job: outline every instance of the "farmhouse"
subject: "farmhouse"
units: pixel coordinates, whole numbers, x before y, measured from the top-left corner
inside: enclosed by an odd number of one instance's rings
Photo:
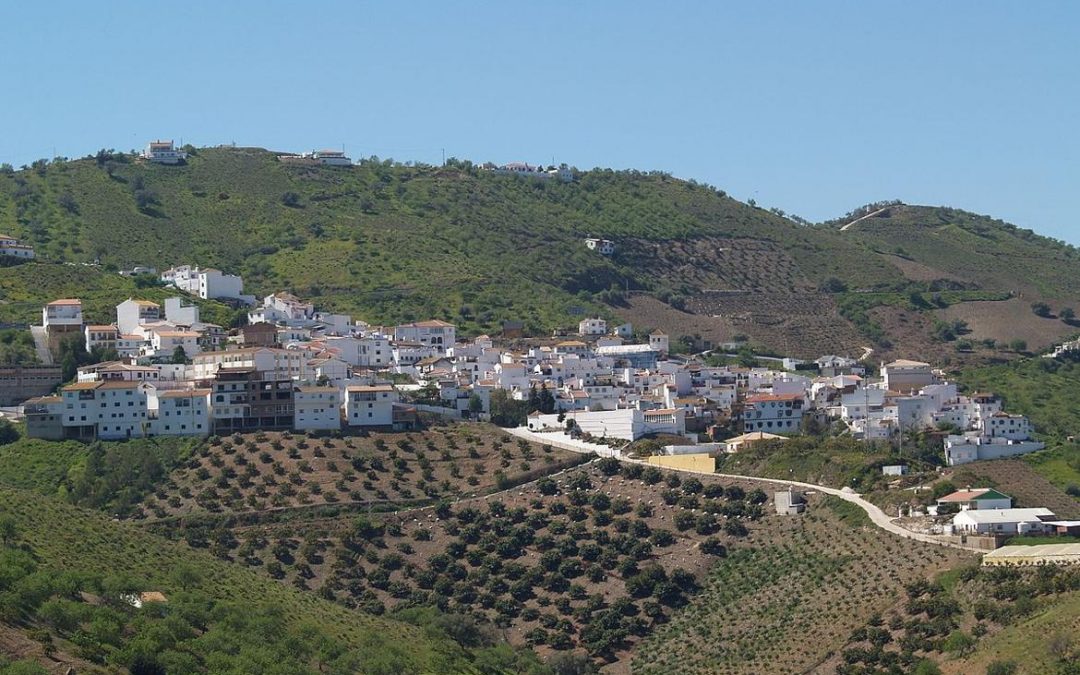
[[[392,384],[381,384],[379,385],[357,385],[347,386],[345,390],[345,413],[346,423],[350,426],[375,427],[382,427],[391,428],[394,422],[394,404],[400,399]]]
[[[183,161],[187,158],[187,154],[176,149],[172,140],[154,140],[149,143],[141,155],[143,159],[154,163],[165,164],[177,164]]]
[[[607,333],[607,322],[603,319],[598,317],[584,319],[578,323],[578,334],[584,336],[601,336]]]
[[[958,534],[1001,535],[1036,534],[1050,531],[1050,526],[1043,521],[1055,520],[1055,514],[1047,508],[1008,508],[1006,509],[983,509],[962,511],[953,517],[952,524],[953,531]]]
[[[766,430],[771,433],[788,434],[799,432],[805,403],[802,393],[793,394],[762,394],[749,396],[745,399],[742,417],[742,425],[745,432]]]
[[[762,431],[750,432],[728,439],[724,443],[726,453],[734,453],[748,449],[754,444],[766,440],[778,440],[783,441],[788,439],[784,436]]]
[[[11,258],[22,259],[26,260],[35,258],[35,253],[33,247],[7,235],[0,235],[0,256],[5,256]]]
[[[341,428],[341,394],[339,388],[335,386],[296,386],[293,393],[294,403],[294,427],[297,431],[318,430],[336,430]]]
[[[1003,509],[1012,509],[1012,498],[1005,494],[991,488],[977,488],[956,491],[937,500],[937,505],[957,505],[961,511],[968,510]]]
[[[900,359],[881,366],[881,372],[886,390],[906,393],[918,390],[925,386],[935,383],[935,376],[932,371],[930,364],[913,360]]]
[[[591,237],[584,238],[586,248],[606,256],[612,256],[615,252],[615,244],[613,241],[606,239]]]

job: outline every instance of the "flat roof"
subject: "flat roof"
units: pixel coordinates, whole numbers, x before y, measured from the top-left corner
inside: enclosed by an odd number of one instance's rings
[[[1066,543],[1064,544],[1014,545],[1004,546],[984,555],[984,560],[989,559],[1015,558],[1026,559],[1050,558],[1063,557],[1074,558],[1080,561],[1080,543]]]
[[[190,398],[203,397],[209,395],[212,391],[209,389],[186,389],[182,390],[170,390],[157,393],[159,399],[166,398],[166,399],[179,398]]]

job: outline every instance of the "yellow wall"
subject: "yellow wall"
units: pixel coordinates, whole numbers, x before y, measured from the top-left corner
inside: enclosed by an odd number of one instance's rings
[[[676,469],[689,470],[712,473],[716,472],[716,459],[707,454],[665,455],[656,455],[646,458],[647,463],[661,467]]]

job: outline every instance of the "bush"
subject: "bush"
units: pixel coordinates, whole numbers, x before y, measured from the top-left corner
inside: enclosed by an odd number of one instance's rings
[[[1014,675],[1017,671],[1017,663],[1010,661],[994,661],[987,666],[986,675]]]

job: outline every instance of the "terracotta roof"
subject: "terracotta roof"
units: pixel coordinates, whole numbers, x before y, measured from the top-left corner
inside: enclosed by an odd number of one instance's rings
[[[131,299],[130,297],[128,301],[132,302],[141,306],[154,307],[160,307],[160,305],[151,301],[138,299]]]
[[[885,365],[888,367],[893,368],[898,367],[929,367],[929,363],[915,361],[904,359],[899,359]]]
[[[77,299],[59,299],[48,303],[47,306],[62,306],[64,305],[81,306],[81,300]]]
[[[329,386],[314,386],[304,385],[302,386],[296,386],[293,390],[303,393],[336,393],[339,391],[337,387]]]
[[[84,327],[87,330],[100,332],[111,331],[118,331],[117,327],[113,325],[88,325]]]
[[[186,337],[195,338],[200,337],[198,333],[190,331],[155,331],[154,333],[160,337]]]
[[[368,386],[362,385],[351,385],[346,388],[348,392],[382,392],[384,391],[389,392],[394,390],[393,385],[372,385]]]
[[[62,402],[62,396],[40,396],[25,401],[23,405],[46,404],[56,404]]]
[[[61,391],[76,391],[93,390],[103,385],[104,383],[100,381],[89,381],[87,382],[77,382],[63,387]]]
[[[187,398],[192,398],[205,397],[211,393],[211,389],[182,389],[178,390],[171,390],[158,393],[158,399]]]
[[[1002,499],[1010,497],[992,488],[986,487],[976,487],[975,489],[969,490],[957,490],[950,495],[949,494],[936,501],[950,503],[964,501],[971,501],[984,496],[989,492],[994,492],[1001,497],[991,497],[991,499]]]
[[[453,324],[439,320],[429,320],[404,324],[398,327],[423,327],[427,328],[434,327],[454,327],[454,324]]]
[[[803,394],[792,393],[794,394],[762,394],[750,396],[746,398],[746,403],[752,403],[776,401],[786,401],[803,400]]]
[[[137,388],[145,383],[141,381],[110,380],[102,383],[100,389],[130,389]]]

